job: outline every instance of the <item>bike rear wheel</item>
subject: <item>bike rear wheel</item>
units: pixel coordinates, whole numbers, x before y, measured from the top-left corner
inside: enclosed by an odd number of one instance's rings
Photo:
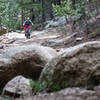
[[[28,28],[27,31],[25,35],[27,39],[30,39],[30,30]]]

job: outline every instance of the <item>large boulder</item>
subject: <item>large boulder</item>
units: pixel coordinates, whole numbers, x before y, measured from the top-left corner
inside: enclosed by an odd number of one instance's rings
[[[24,42],[26,38],[24,33],[22,34],[15,32],[9,32],[11,33],[2,34],[4,35],[0,36],[0,42],[3,44],[11,44],[15,42],[16,41],[21,41],[18,43],[23,42]]]
[[[44,68],[45,64],[55,56],[57,55],[56,51],[54,49],[47,47],[32,45],[28,45],[30,46],[21,46],[8,48],[3,50],[2,48],[0,51],[0,87],[4,86],[6,83],[7,82],[11,79],[17,75],[22,75],[26,77],[30,77],[34,79],[34,78],[38,78],[40,74],[42,69]]]
[[[92,41],[94,42],[89,42],[78,45],[74,47],[69,47],[71,48],[66,49],[59,53],[59,55],[52,59],[45,67],[42,72],[40,76],[40,80],[41,84],[47,84],[48,87],[52,88],[59,87],[59,89],[71,86],[81,86],[86,87],[84,86],[89,86],[89,89],[92,86],[100,84],[100,41]]]
[[[100,100],[100,87],[96,87],[96,89],[92,90],[87,90],[83,88],[77,88],[73,87],[75,88],[68,88],[55,93],[50,93],[40,94],[35,96],[27,97],[29,98],[25,98],[23,99],[25,100]],[[24,100],[22,99],[21,98],[19,99],[14,99],[17,100]]]
[[[30,80],[22,76],[17,76],[11,80],[7,83],[3,89],[3,91],[2,95],[4,96],[5,95],[18,97],[23,96],[30,96],[31,90],[30,84]]]
[[[8,32],[7,28],[3,27],[0,29],[0,35],[6,34]]]
[[[55,27],[66,24],[66,20],[65,16],[61,16],[63,17],[57,17],[53,20],[46,22],[48,23],[45,27],[46,29],[50,27]]]

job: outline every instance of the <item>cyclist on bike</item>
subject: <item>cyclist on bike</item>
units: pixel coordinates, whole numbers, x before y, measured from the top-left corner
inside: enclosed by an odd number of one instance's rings
[[[29,17],[28,17],[26,21],[25,19],[23,26],[24,24],[25,36],[26,36],[27,32],[28,30],[30,34],[30,29],[32,24],[33,26],[33,24]]]

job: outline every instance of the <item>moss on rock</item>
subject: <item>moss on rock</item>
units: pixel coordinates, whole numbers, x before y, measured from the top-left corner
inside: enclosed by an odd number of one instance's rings
[[[100,28],[98,29],[94,32],[91,33],[92,38],[93,37],[97,37],[95,36],[100,35]]]

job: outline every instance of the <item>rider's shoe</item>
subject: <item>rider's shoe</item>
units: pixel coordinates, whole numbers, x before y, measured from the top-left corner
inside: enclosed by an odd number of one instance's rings
[[[27,39],[30,39],[30,34],[26,33],[25,35]]]

